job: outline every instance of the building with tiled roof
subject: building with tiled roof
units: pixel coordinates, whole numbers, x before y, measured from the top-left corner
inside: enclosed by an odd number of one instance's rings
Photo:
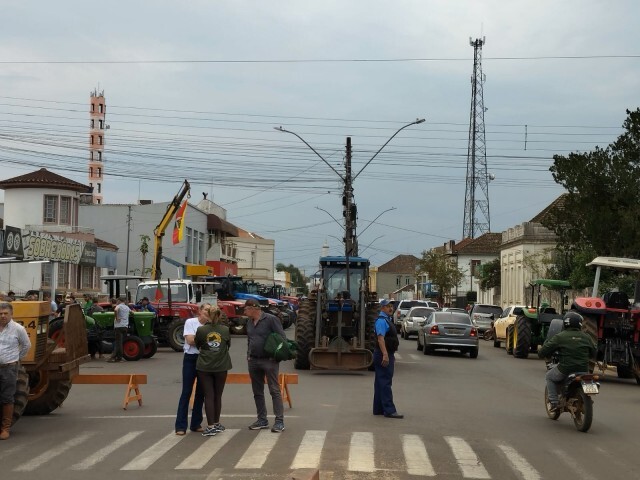
[[[417,279],[416,274],[416,268],[420,259],[414,255],[406,254],[400,254],[377,268],[376,281],[377,295],[382,298],[411,299],[417,295],[416,286]],[[410,286],[412,288],[403,288]],[[394,295],[398,290],[399,292]]]
[[[546,268],[542,260],[549,257],[555,249],[557,241],[556,234],[542,225],[551,210],[557,207],[562,208],[567,194],[562,194],[529,221],[510,228],[502,233],[502,239],[500,256],[501,262],[501,305],[506,306],[516,304],[524,305],[530,302],[528,291],[530,281],[544,275]]]
[[[40,169],[23,175],[0,181],[0,188],[6,190],[14,189],[51,188],[73,191],[81,193],[91,193],[92,189],[91,187],[72,180],[57,174],[49,171],[45,168]]]

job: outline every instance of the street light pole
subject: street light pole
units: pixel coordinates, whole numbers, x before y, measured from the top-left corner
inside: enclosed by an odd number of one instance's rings
[[[273,129],[294,135],[306,145],[327,165],[334,171],[343,182],[344,186],[342,202],[343,206],[343,215],[345,219],[345,224],[344,228],[345,232],[344,240],[345,248],[345,257],[347,257],[347,265],[349,256],[358,256],[358,247],[356,231],[357,225],[357,208],[353,196],[353,182],[395,136],[401,131],[410,126],[425,122],[425,119],[416,119],[416,120],[403,126],[396,131],[378,150],[367,162],[352,179],[351,160],[351,137],[347,137],[346,142],[346,148],[345,175],[343,176],[308,143],[299,135],[294,132],[285,129],[281,126]],[[387,211],[395,209],[392,208],[381,213],[374,221]],[[374,222],[371,222],[365,229],[369,227]]]

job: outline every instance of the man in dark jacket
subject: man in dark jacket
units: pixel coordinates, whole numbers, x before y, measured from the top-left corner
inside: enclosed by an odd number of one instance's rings
[[[266,376],[269,391],[272,399],[275,421],[271,431],[278,434],[284,430],[284,410],[279,383],[279,363],[264,352],[264,345],[268,336],[273,332],[278,333],[286,341],[286,336],[280,320],[276,316],[263,312],[258,301],[254,299],[248,299],[244,306],[244,313],[249,319],[247,323],[248,351],[248,369],[252,384],[252,388],[257,411],[257,420],[248,427],[252,430],[257,430],[269,428],[264,392],[264,380]]]
[[[583,319],[581,315],[576,312],[571,311],[564,315],[564,330],[546,341],[538,353],[540,358],[548,357],[557,351],[559,356],[559,364],[547,371],[546,378],[548,398],[552,411],[556,409],[558,404],[558,384],[562,383],[569,374],[589,371],[589,360],[596,356],[596,347],[591,337],[586,333],[581,331]]]

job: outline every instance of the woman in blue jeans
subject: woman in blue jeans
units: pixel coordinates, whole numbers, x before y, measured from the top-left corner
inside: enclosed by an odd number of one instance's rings
[[[186,321],[184,327],[184,351],[182,373],[182,391],[179,401],[175,425],[175,429],[176,435],[185,435],[188,423],[188,415],[189,403],[193,388],[194,383],[197,377],[196,363],[197,363],[199,351],[195,345],[195,335],[198,328],[208,322],[210,317],[209,311],[211,307],[209,303],[200,304],[198,317],[191,318]],[[202,427],[204,396],[201,384],[197,383],[194,400],[190,426],[190,430],[194,432],[204,432]]]

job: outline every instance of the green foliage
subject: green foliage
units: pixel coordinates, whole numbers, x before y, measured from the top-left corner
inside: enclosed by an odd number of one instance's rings
[[[563,205],[552,209],[544,225],[558,235],[560,248],[573,256],[575,250],[591,249],[600,256],[640,258],[640,108],[633,111],[627,110],[628,118],[623,122],[624,133],[613,143],[605,148],[596,147],[593,151],[582,153],[571,153],[566,156],[554,154],[554,164],[550,169],[555,181],[568,191]]]
[[[442,297],[446,296],[455,287],[459,286],[464,276],[463,271],[447,256],[437,252],[424,250],[422,253],[422,257],[419,261],[416,269],[418,274],[426,274],[435,286]]]
[[[501,283],[501,267],[499,259],[495,259],[490,262],[485,263],[480,265],[479,274],[479,285],[482,290],[488,290],[492,288],[499,287]]]
[[[276,266],[276,271],[284,271],[289,273],[291,279],[292,287],[296,288],[300,292],[308,295],[307,279],[303,274],[298,268],[291,264],[286,266],[282,263],[278,263]]]

